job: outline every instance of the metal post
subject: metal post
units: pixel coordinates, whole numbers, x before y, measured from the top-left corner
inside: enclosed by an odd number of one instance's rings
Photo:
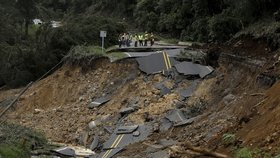
[[[102,55],[104,52],[104,37],[102,37]]]

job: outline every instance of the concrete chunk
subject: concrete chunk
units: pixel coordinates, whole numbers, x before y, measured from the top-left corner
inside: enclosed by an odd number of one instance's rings
[[[108,102],[109,101],[111,100],[105,97],[100,97],[102,98],[99,98],[90,103],[88,107],[89,108],[91,109],[96,108]]]
[[[203,78],[208,75],[212,73],[215,70],[210,66],[205,66],[197,64],[195,64],[191,62],[182,62],[180,63],[175,65],[176,68],[178,72],[183,74],[186,75],[198,75],[202,78]]]

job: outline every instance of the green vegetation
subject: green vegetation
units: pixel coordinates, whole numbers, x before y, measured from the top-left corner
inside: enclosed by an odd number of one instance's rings
[[[64,58],[68,61],[76,62],[80,61],[84,61],[86,59],[90,59],[102,57],[105,55],[105,49],[104,52],[103,52],[101,47],[91,46],[77,46],[73,48],[69,51],[69,54]]]
[[[252,158],[253,154],[252,155],[252,151],[251,151],[247,148],[241,148],[237,150],[236,153],[235,157],[238,158]]]
[[[232,134],[227,133],[223,135],[223,143],[226,145],[233,145],[234,144],[236,140],[236,136],[233,134]]]
[[[36,1],[32,0],[20,0],[14,1],[6,0],[2,0],[0,8],[0,86],[5,85],[12,87],[18,87],[38,78],[47,71],[59,62],[73,47],[81,45],[86,46],[99,46],[101,42],[99,35],[99,30],[106,30],[108,35],[105,41],[105,47],[117,44],[118,35],[126,31],[137,32],[143,32],[148,31],[170,40],[162,40],[168,42],[175,43],[179,40],[183,41],[206,42],[223,42],[231,38],[239,31],[257,23],[258,21],[269,17],[270,21],[273,21],[272,16],[280,7],[280,1],[276,0],[178,0],[85,0],[40,0]],[[36,26],[32,25],[32,18],[41,18],[45,23],[40,26]],[[275,49],[279,47],[278,40],[274,39],[274,35],[267,39]],[[51,20],[60,21],[63,26],[58,28],[51,27]],[[277,24],[276,31],[279,31]]]
[[[24,127],[18,125],[7,123],[1,123],[0,126],[0,157],[5,158],[26,158],[30,157],[30,151],[33,150],[40,148],[44,148],[44,147],[48,146],[47,141],[42,134],[39,133]]]
[[[0,63],[0,86],[16,87],[24,85],[33,80],[35,80],[54,66],[66,55],[71,48],[80,45],[90,46],[93,45],[100,45],[101,41],[99,35],[99,30],[106,30],[108,33],[106,40],[105,46],[110,46],[117,43],[118,34],[124,31],[125,25],[113,19],[101,17],[91,14],[82,13],[86,15],[81,16],[76,13],[75,9],[79,10],[91,6],[84,1],[75,1],[62,5],[63,2],[49,1],[36,2],[32,0],[22,0],[14,1],[2,0],[0,8]],[[31,19],[35,17],[46,17],[42,20],[46,22],[40,26],[31,24]],[[63,27],[53,28],[50,21],[56,19],[62,21]],[[23,3],[32,4],[32,6],[19,5]]]

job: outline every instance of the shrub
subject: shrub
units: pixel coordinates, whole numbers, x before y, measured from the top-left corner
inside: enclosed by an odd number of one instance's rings
[[[236,18],[231,17],[221,14],[220,14],[213,17],[209,20],[209,27],[210,31],[209,35],[211,40],[216,41],[223,41],[227,40],[240,30],[242,27],[240,21]]]
[[[233,134],[232,134],[227,133],[223,135],[223,143],[226,145],[233,145],[234,144],[236,140],[236,136]]]
[[[0,126],[0,157],[6,158],[18,158],[18,157],[22,158],[26,158],[30,157],[30,151],[36,149],[48,146],[47,141],[42,134],[39,133],[27,128],[23,127],[22,126],[8,123],[1,123]]]

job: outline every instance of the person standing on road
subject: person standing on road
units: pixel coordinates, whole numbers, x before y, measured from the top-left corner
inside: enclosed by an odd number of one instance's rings
[[[135,34],[133,38],[134,43],[134,47],[137,47],[138,45],[138,41],[139,39],[137,34]]]
[[[127,33],[127,38],[126,43],[127,47],[130,47],[131,38],[132,38],[131,34],[129,33]]]
[[[144,46],[148,46],[147,45],[149,39],[149,35],[147,31],[146,30],[144,37]]]
[[[153,33],[151,33],[150,36],[150,43],[152,47],[154,45],[154,41],[155,41]]]
[[[121,36],[121,40],[122,46],[125,46],[125,43],[126,33],[123,33],[122,38]]]
[[[122,34],[119,34],[118,40],[119,44],[119,48],[123,47],[122,46]]]
[[[139,46],[143,46],[143,35],[140,34],[139,37]]]

